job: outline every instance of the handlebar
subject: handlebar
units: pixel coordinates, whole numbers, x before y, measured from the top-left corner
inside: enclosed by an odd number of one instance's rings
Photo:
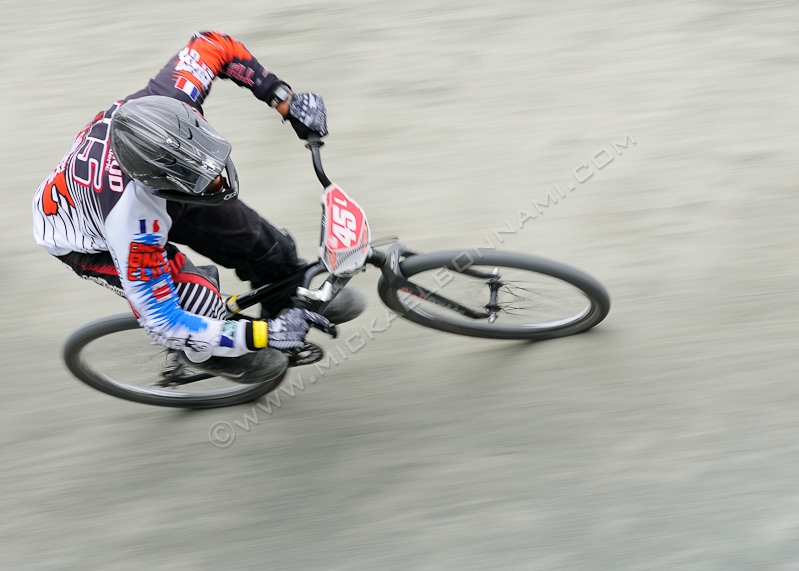
[[[314,169],[317,177],[322,185],[326,188],[332,184],[323,169],[320,150],[324,143],[319,135],[315,133],[312,133],[308,135],[306,147],[311,151]]]

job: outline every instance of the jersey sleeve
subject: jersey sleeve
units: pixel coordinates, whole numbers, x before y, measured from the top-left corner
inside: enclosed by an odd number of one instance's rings
[[[250,89],[257,98],[266,102],[276,86],[282,83],[275,75],[263,67],[241,43],[229,36],[216,31],[206,31],[195,33],[186,46],[177,53],[148,85],[145,89],[126,98],[132,99],[148,95],[159,95],[172,97],[181,100],[202,112],[202,104],[209,93],[213,79],[217,77],[229,79],[240,86]]]
[[[248,353],[246,320],[224,321],[198,315],[185,311],[178,302],[178,296],[170,271],[165,249],[171,223],[164,200],[151,195],[137,183],[131,181],[105,220],[107,244],[118,271],[124,293],[140,324],[157,343],[173,349],[188,349],[203,354],[232,357]]]

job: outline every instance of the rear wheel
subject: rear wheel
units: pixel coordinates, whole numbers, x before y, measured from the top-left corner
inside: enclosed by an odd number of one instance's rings
[[[119,398],[151,405],[190,408],[216,408],[249,402],[277,388],[286,373],[266,383],[254,384],[239,384],[182,366],[177,358],[177,353],[156,344],[139,325],[131,314],[120,314],[102,318],[87,324],[75,331],[65,342],[64,359],[70,371],[81,381],[98,390]]]
[[[610,298],[604,287],[588,274],[566,265],[530,255],[510,252],[463,250],[455,250],[408,256],[399,265],[401,273],[412,284],[424,288],[414,292],[412,288],[396,289],[383,275],[378,284],[378,292],[386,305],[405,318],[421,325],[456,334],[485,338],[538,340],[570,335],[586,331],[603,320],[610,310]]]

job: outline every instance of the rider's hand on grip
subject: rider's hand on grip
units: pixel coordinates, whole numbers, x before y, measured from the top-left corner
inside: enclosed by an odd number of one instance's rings
[[[326,119],[326,109],[322,97],[312,93],[296,93],[292,95],[289,105],[289,113],[287,118],[300,139],[307,139],[309,134],[315,133],[320,136],[324,136],[328,134]]]
[[[279,350],[292,349],[302,349],[305,345],[305,337],[312,325],[324,329],[331,327],[330,322],[323,316],[305,309],[293,308],[276,318],[267,321],[267,336],[268,346]]]

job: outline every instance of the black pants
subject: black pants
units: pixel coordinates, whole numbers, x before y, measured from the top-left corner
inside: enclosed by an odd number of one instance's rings
[[[172,227],[168,236],[170,242],[185,245],[222,266],[235,270],[238,277],[244,281],[250,281],[254,287],[258,287],[285,275],[299,266],[294,240],[286,233],[275,227],[239,200],[232,200],[217,206],[204,206],[168,201],[167,210],[172,220]]]
[[[169,201],[166,209],[173,223],[168,236],[168,242],[185,245],[219,265],[236,271],[237,276],[244,281],[250,281],[253,287],[259,287],[282,277],[303,264],[297,258],[294,240],[286,233],[275,227],[238,199],[215,206],[206,206]],[[108,284],[120,294],[121,286],[110,256],[106,251],[99,254],[85,254],[75,253],[58,257],[83,277]],[[278,308],[265,308],[265,316],[272,313]]]

